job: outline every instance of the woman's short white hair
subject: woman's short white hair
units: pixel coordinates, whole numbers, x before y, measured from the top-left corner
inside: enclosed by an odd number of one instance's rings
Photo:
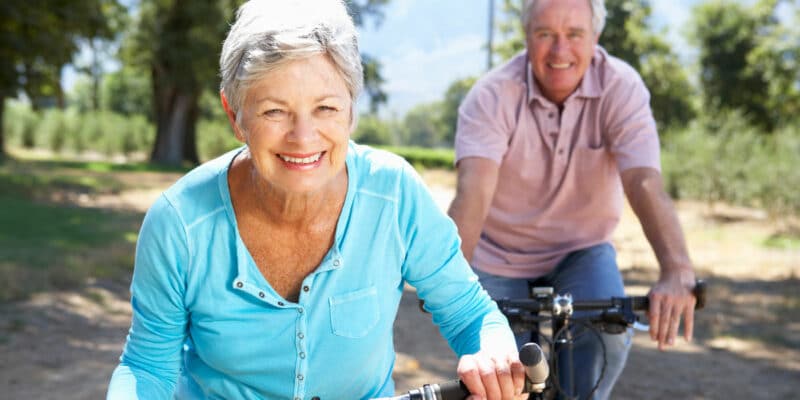
[[[236,20],[224,41],[220,58],[221,88],[231,108],[238,116],[248,89],[252,83],[267,73],[291,61],[310,57],[319,54],[327,54],[342,75],[352,100],[352,115],[355,122],[356,107],[355,103],[363,86],[363,72],[357,41],[357,31],[344,3],[340,0],[250,0],[238,9]]]
[[[607,11],[603,0],[585,0],[590,3],[592,14],[592,21],[593,33],[598,36],[602,31],[604,27]],[[538,0],[523,0],[522,14],[521,17],[524,31],[527,33],[531,19],[531,11],[538,2]]]

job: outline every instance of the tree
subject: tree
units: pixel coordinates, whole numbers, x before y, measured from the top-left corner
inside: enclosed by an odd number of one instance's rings
[[[651,30],[648,22],[652,12],[649,0],[606,0],[608,14],[605,27],[600,38],[600,43],[608,53],[624,60],[640,73],[651,94],[651,108],[655,118],[663,128],[675,126],[683,126],[695,116],[694,106],[691,100],[694,91],[680,62],[668,43],[663,39],[665,32],[656,33]]]
[[[383,145],[389,145],[394,144],[392,132],[392,123],[382,120],[376,114],[367,114],[361,116],[355,131],[351,137],[360,144]]]
[[[362,54],[362,63],[364,78],[364,90],[369,98],[369,109],[371,114],[376,114],[380,105],[385,104],[389,97],[382,87],[385,81],[381,73],[381,65],[379,61],[366,54]]]
[[[143,115],[152,121],[152,87],[151,82],[147,74],[131,65],[123,65],[122,68],[112,73],[105,75],[101,85],[102,100],[101,104],[104,109],[128,116],[133,115]]]
[[[468,77],[456,81],[451,84],[446,91],[444,98],[441,104],[440,121],[440,126],[443,128],[442,141],[449,145],[453,145],[455,138],[455,134],[457,126],[458,113],[458,109],[461,103],[478,78],[472,77]]]
[[[198,101],[203,89],[213,89],[217,82],[217,55],[228,25],[238,4],[235,0],[222,0],[194,2],[190,5],[176,0],[142,0],[134,31],[123,44],[123,60],[132,67],[148,72],[152,90],[153,119],[156,127],[156,138],[150,156],[151,161],[162,164],[177,165],[187,162],[194,163],[199,162],[196,143],[196,124],[199,111]]]
[[[694,117],[694,108],[691,99],[693,90],[680,63],[668,44],[662,38],[663,34],[657,35],[650,30],[648,21],[651,14],[650,0],[606,0],[606,6],[608,13],[605,26],[598,43],[610,54],[626,61],[640,73],[651,94],[651,106],[656,120],[664,127],[684,124]],[[504,0],[503,11],[507,18],[499,24],[500,33],[507,39],[497,46],[497,53],[504,58],[508,58],[525,48],[525,37],[520,21],[522,0]]]
[[[442,123],[441,112],[442,106],[442,102],[432,102],[434,103],[420,104],[414,107],[406,113],[403,123],[405,131],[405,143],[409,145],[423,147],[436,147],[443,144],[444,130]]]
[[[776,30],[778,22],[774,15],[778,0],[763,0],[751,6],[728,0],[720,0],[701,4],[694,9],[692,24],[692,39],[700,51],[699,61],[701,70],[699,79],[703,89],[703,99],[704,107],[709,110],[742,110],[750,121],[768,131],[774,129],[775,123],[770,114],[770,83],[764,72],[752,67],[748,61],[757,61],[756,57],[776,57],[773,51],[765,47],[759,47],[759,43],[767,32]]]
[[[793,21],[788,18],[781,23],[768,25],[759,29],[760,34],[757,38],[755,48],[747,55],[747,74],[762,76],[764,81],[768,82],[767,112],[770,119],[778,127],[797,121],[800,114],[800,3],[784,1],[782,11],[786,16],[793,15]],[[761,5],[769,7],[769,3]]]
[[[20,89],[26,93],[34,108],[54,103],[60,107],[64,107],[64,94],[60,84],[60,72],[77,51],[81,40],[95,38],[109,38],[113,36],[115,27],[110,23],[112,14],[118,14],[122,7],[116,0],[88,0],[82,1],[56,0],[0,1],[0,155],[4,154],[4,136],[1,128],[5,99],[16,97]]]

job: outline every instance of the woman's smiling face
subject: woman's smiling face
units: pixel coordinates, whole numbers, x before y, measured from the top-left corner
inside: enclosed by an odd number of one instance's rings
[[[247,143],[257,172],[271,187],[290,193],[309,193],[322,189],[344,170],[352,119],[352,100],[344,80],[328,56],[320,54],[311,57],[290,62],[265,74],[249,87],[239,114],[238,127],[234,127],[238,139]]]

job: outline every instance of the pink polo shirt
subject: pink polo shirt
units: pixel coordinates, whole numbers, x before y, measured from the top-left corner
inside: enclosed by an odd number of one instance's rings
[[[460,107],[455,145],[456,161],[469,157],[489,158],[500,165],[498,184],[472,262],[476,268],[497,275],[516,278],[533,278],[549,273],[569,252],[608,241],[620,218],[623,201],[620,171],[635,167],[660,168],[659,145],[656,126],[649,104],[649,93],[637,72],[621,60],[611,56],[598,46],[590,66],[577,90],[566,99],[560,119],[558,106],[543,97],[531,73],[526,52],[522,52],[503,65],[493,70],[475,84]]]

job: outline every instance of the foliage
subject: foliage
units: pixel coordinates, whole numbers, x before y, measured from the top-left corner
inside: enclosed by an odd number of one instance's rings
[[[435,149],[411,146],[379,146],[380,148],[394,153],[404,158],[417,169],[426,168],[454,169],[454,153],[452,149]]]
[[[503,0],[502,13],[506,16],[496,25],[499,32],[499,38],[498,43],[494,45],[494,53],[499,56],[501,60],[505,60],[509,59],[519,52],[525,49],[525,42],[526,44],[525,33],[521,23],[522,7],[522,0]]]
[[[800,171],[797,167],[800,162],[800,129],[796,126],[784,129],[770,136],[765,136],[744,117],[742,112],[731,111],[715,117],[703,116],[692,122],[685,130],[670,133],[664,140],[662,153],[664,174],[668,190],[673,197],[705,200],[711,205],[717,202],[763,208],[772,216],[800,215],[800,194],[796,189],[800,184]]]
[[[138,115],[129,116],[108,112],[80,113],[77,109],[34,111],[26,104],[18,102],[10,102],[7,108],[8,117],[5,124],[10,144],[26,148],[40,147],[49,149],[57,153],[76,153],[93,152],[109,156],[121,155],[128,156],[145,153],[153,145],[154,129],[144,116]]]
[[[102,109],[124,115],[139,115],[147,117],[151,122],[153,119],[153,113],[151,91],[152,90],[150,76],[142,70],[130,65],[124,65],[121,69],[112,73],[105,75],[101,85],[102,99]],[[82,107],[81,110],[88,109]]]
[[[226,152],[244,145],[236,139],[227,120],[227,119],[218,118],[216,119],[201,119],[198,123],[198,149],[201,160],[210,160]]]
[[[444,131],[442,137],[442,141],[445,145],[452,146],[454,142],[457,125],[458,113],[458,109],[467,94],[477,80],[474,76],[457,80],[450,85],[446,91],[441,106],[440,118],[441,122],[441,126]]]
[[[369,97],[369,109],[372,114],[377,114],[380,105],[385,104],[388,100],[388,95],[383,89],[383,85],[385,80],[381,73],[381,65],[380,61],[366,54],[362,54],[362,64],[364,79],[364,93]]]
[[[412,146],[425,147],[437,147],[442,145],[444,140],[445,128],[442,123],[442,102],[433,102],[435,103],[419,104],[407,112],[403,120],[403,139],[402,143]]]
[[[33,1],[7,1],[0,4],[0,97],[14,97],[18,89],[23,89],[36,104],[40,104],[38,100],[45,96],[59,96],[61,91],[59,81],[61,67],[68,63],[77,50],[79,42],[82,38],[110,37],[114,34],[112,22],[116,20],[112,15],[118,15],[122,7],[116,0],[90,0],[77,2],[62,0],[51,1],[35,0]]]
[[[454,81],[447,89],[442,100],[417,105],[407,112],[402,121],[402,125],[396,129],[399,139],[396,143],[410,146],[423,147],[452,147],[454,142],[459,107],[464,98],[476,80],[473,76]]]
[[[775,13],[780,0],[761,0],[750,6],[729,0],[718,0],[701,4],[694,9],[692,24],[692,38],[700,51],[699,61],[701,69],[700,80],[704,92],[703,103],[706,110],[742,110],[747,118],[766,132],[770,132],[780,124],[794,117],[800,104],[800,73],[797,68],[800,55],[800,32],[781,25]]]
[[[111,16],[120,14],[121,7],[116,0],[93,0],[81,1],[55,0],[51,1],[34,0],[30,1],[10,1],[0,2],[0,106],[3,106],[5,99],[14,97],[23,89],[35,107],[54,104],[63,107],[65,102],[60,82],[61,68],[68,63],[77,50],[78,42],[83,38],[110,38],[114,33]],[[4,131],[0,131],[0,160],[4,157],[5,147]],[[3,107],[0,111],[0,121],[4,120]]]
[[[360,117],[355,131],[351,136],[353,140],[361,144],[378,145],[390,145],[395,144],[399,141],[395,138],[397,131],[397,124],[393,121],[386,121],[373,114],[367,114]]]
[[[785,23],[773,24],[760,28],[756,46],[747,56],[747,75],[761,75],[768,85],[767,109],[769,116],[777,127],[788,125],[800,112],[800,3],[785,1],[781,6],[775,8],[775,14],[783,13],[788,16],[793,6],[794,10],[792,19],[786,18]],[[784,8],[779,12],[779,7]]]

